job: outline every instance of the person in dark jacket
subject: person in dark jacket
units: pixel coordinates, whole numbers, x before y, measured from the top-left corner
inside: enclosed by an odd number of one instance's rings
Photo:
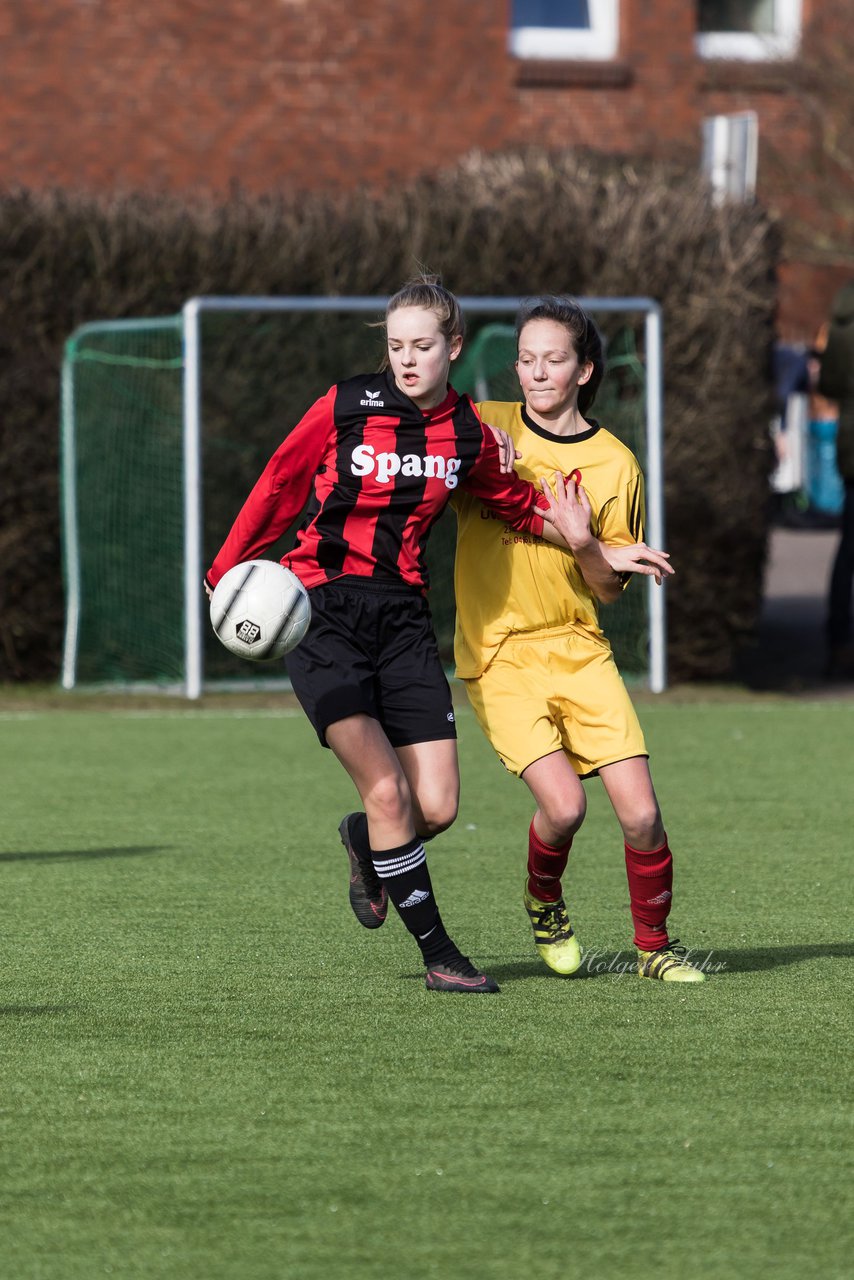
[[[854,583],[854,279],[839,291],[833,302],[826,345],[822,355],[818,383],[818,393],[838,403],[837,466],[844,483],[844,501],[841,519],[841,534],[831,573],[826,628],[827,656],[826,676],[831,679],[854,680],[854,628],[852,624],[852,587]]]

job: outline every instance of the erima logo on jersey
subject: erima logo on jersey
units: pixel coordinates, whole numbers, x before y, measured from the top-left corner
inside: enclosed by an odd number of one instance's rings
[[[365,388],[364,393],[365,399],[360,400],[360,406],[374,408],[385,407],[384,401],[380,399],[381,391],[372,391]]]
[[[351,473],[357,476],[375,475],[378,483],[385,484],[393,477],[400,474],[406,477],[424,476],[443,480],[446,487],[451,490],[457,486],[461,459],[456,457],[446,458],[441,455],[427,455],[423,457],[413,454],[401,455],[391,452],[375,453],[374,446],[362,444],[353,449],[351,456]]]

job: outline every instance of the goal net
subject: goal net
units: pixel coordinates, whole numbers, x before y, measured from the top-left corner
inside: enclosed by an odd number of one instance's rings
[[[66,626],[63,665],[63,685],[156,682],[181,686],[185,678],[183,578],[183,514],[182,331],[180,318],[86,325],[67,342],[63,372],[62,456],[63,552],[66,589]]]
[[[200,580],[269,456],[310,404],[350,370],[377,369],[384,345],[380,328],[385,298],[194,299],[178,317],[93,323],[77,330],[67,342],[63,373],[62,456],[64,551],[67,603],[62,684],[162,688],[197,696],[202,688],[283,684],[284,672],[239,660],[217,643],[209,626]],[[635,452],[647,472],[648,540],[661,546],[660,405],[658,391],[660,341],[657,308],[645,299],[584,300],[606,336],[608,371],[596,401],[595,416]],[[512,319],[519,299],[463,299],[469,334],[462,358],[452,368],[452,383],[477,399],[518,399]],[[623,674],[664,687],[662,603],[639,581],[602,614]],[[430,603],[444,659],[452,662],[454,515],[448,510],[434,529],[429,543]],[[293,532],[265,554],[278,559],[292,543]]]

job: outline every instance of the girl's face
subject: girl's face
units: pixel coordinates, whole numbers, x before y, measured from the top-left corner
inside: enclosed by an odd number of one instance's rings
[[[593,371],[593,363],[580,364],[571,335],[563,324],[539,317],[525,324],[520,334],[516,371],[528,407],[544,415],[557,415],[574,406],[580,385],[588,381]]]
[[[387,317],[387,336],[389,363],[397,387],[423,410],[431,409],[445,400],[450,362],[458,357],[462,344],[462,338],[459,334],[448,340],[440,330],[439,319],[432,310],[420,307],[399,307]]]

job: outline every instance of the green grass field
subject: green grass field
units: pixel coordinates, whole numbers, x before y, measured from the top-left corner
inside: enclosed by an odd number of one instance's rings
[[[450,932],[503,985],[500,997],[468,998],[426,992],[416,952],[396,917],[379,934],[361,931],[346,903],[346,862],[335,827],[354,800],[348,781],[299,715],[284,705],[218,698],[192,710],[171,702],[120,703],[54,696],[0,701],[3,770],[0,1184],[0,1275],[6,1280],[74,1280],[105,1275],[203,1280],[402,1280],[428,1276],[446,1280],[789,1279],[850,1275],[850,1059],[851,991],[850,868],[854,702],[644,699],[640,707],[676,863],[675,933],[721,968],[703,987],[670,987],[621,973],[631,937],[620,839],[599,783],[589,784],[590,814],[573,851],[567,898],[590,963],[570,981],[550,976],[534,954],[520,897],[529,804],[525,787],[502,772],[468,713],[460,713],[463,801],[458,824],[430,847],[434,883]]]

